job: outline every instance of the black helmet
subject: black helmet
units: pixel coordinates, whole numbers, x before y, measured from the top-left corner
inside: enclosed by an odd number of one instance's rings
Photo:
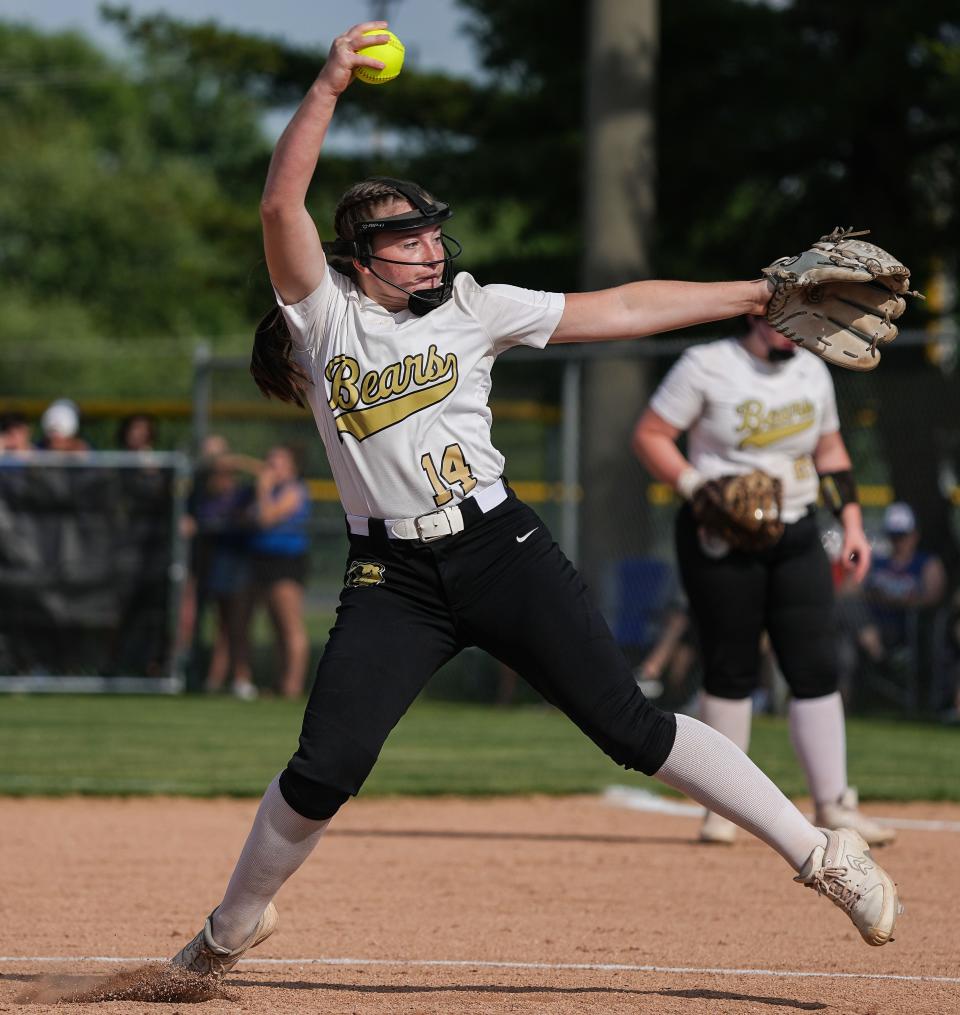
[[[331,255],[355,259],[363,266],[369,268],[376,278],[408,295],[408,310],[421,317],[450,299],[453,283],[452,260],[461,254],[462,246],[454,239],[442,233],[442,241],[445,254],[440,285],[434,288],[411,292],[383,278],[373,266],[373,262],[428,264],[432,262],[409,262],[380,257],[372,253],[371,237],[383,232],[404,232],[442,223],[449,219],[453,213],[448,204],[431,200],[422,189],[412,182],[386,177],[374,177],[369,181],[385,184],[407,200],[413,207],[412,211],[382,218],[357,222],[354,226],[355,238],[351,240],[339,239],[323,244],[324,250]]]

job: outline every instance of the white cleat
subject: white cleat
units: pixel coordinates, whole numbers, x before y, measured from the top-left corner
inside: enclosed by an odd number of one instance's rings
[[[276,930],[279,920],[276,908],[272,902],[267,907],[251,934],[237,949],[229,950],[217,944],[212,937],[212,912],[206,920],[204,927],[171,961],[170,965],[221,981],[246,952],[263,942]]]
[[[737,827],[734,823],[714,812],[707,810],[699,832],[699,841],[704,843],[728,845],[733,844],[736,838]]]
[[[827,837],[827,847],[816,847],[794,880],[827,897],[847,914],[867,943],[876,947],[892,941],[895,922],[902,909],[895,884],[886,872],[873,860],[865,840],[854,830],[841,828],[836,830],[821,829]]]
[[[837,801],[817,805],[814,823],[819,827],[830,829],[848,828],[857,831],[870,846],[879,846],[888,844],[895,839],[896,833],[894,829],[862,813],[858,807],[858,798],[856,789],[850,786]]]

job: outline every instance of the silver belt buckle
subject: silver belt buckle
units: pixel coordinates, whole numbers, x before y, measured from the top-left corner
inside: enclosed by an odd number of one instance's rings
[[[449,535],[453,534],[453,527],[449,515],[445,509],[441,509],[436,511],[426,513],[414,519],[414,526],[419,538],[420,543],[426,543],[438,540],[444,538]],[[425,533],[422,523],[424,519],[437,519],[439,515],[445,519],[447,526],[447,531],[429,533]]]

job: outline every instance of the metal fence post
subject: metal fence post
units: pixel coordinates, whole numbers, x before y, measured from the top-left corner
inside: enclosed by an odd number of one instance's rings
[[[581,430],[580,422],[581,410],[581,383],[582,365],[580,360],[569,359],[564,363],[562,384],[561,460],[562,505],[561,522],[561,545],[571,561],[576,565],[579,555],[579,502],[580,498],[579,465]]]
[[[212,355],[209,343],[202,341],[196,347],[194,353],[194,373],[192,389],[192,450],[195,455],[199,453],[201,446],[209,431],[212,376],[211,362]]]

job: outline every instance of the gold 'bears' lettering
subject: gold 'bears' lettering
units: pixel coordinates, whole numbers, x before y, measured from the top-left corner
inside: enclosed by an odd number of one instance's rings
[[[767,408],[759,399],[748,399],[735,408],[741,420],[736,432],[744,434],[739,443],[740,448],[766,446],[808,429],[815,424],[816,412],[815,406],[807,399],[791,402],[782,406]]]
[[[436,345],[431,344],[425,353],[404,356],[403,360],[389,364],[380,371],[374,370],[363,372],[357,360],[344,354],[338,354],[328,361],[323,374],[331,386],[328,404],[335,413],[336,426],[341,435],[349,434],[361,441],[421,411],[441,402],[455,390],[458,380],[458,360],[454,353],[439,354]]]

